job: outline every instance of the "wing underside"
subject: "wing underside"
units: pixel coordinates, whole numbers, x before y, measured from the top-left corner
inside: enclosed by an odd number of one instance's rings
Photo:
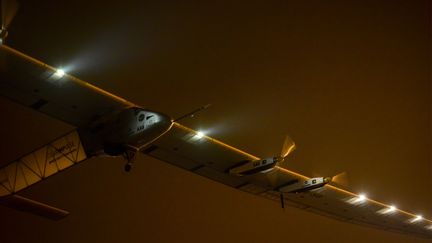
[[[80,140],[79,135],[76,131],[73,131],[60,137],[40,148],[15,160],[4,167],[0,168],[0,205],[6,206],[17,210],[27,212],[47,218],[57,220],[64,218],[69,214],[67,211],[39,202],[23,197],[16,194],[34,184],[39,182],[50,176],[58,173],[80,162],[84,161],[87,157]]]
[[[89,125],[103,117],[107,117],[135,105],[125,100],[69,75],[56,75],[56,69],[4,45],[0,45],[0,94],[16,102],[78,127]],[[266,173],[259,173],[242,177],[229,174],[229,169],[236,165],[245,161],[258,160],[259,158],[206,136],[201,136],[194,131],[175,122],[171,130],[146,149],[143,153],[237,189],[279,202],[281,197],[278,188],[285,185],[305,181],[307,177],[280,167]],[[356,199],[357,195],[330,185],[315,190],[301,193],[284,193],[282,198],[286,204],[340,220],[379,228],[387,230],[413,234],[432,239],[432,221],[425,219],[415,221],[415,216],[402,210],[388,211],[389,206],[370,199],[360,202]],[[9,196],[43,179],[87,158],[86,157],[77,133],[73,132],[39,149],[0,169],[0,196]]]
[[[128,107],[134,106],[133,104],[92,85],[67,74],[60,75],[56,74],[56,69],[11,48],[5,45],[0,45],[0,88],[0,95],[8,98],[13,101],[21,104],[77,127],[87,125],[97,120],[102,117],[107,117]]]
[[[78,134],[75,130],[38,149],[22,157],[2,168],[0,168],[0,198],[14,194],[42,180],[86,159],[87,157],[85,153]]]
[[[302,175],[280,167],[266,173],[259,173],[249,176],[235,176],[228,173],[229,168],[243,161],[260,159],[254,156],[232,147],[210,137],[198,135],[196,131],[175,123],[172,129],[157,141],[144,152],[153,157],[234,188],[278,202],[281,200],[281,193],[277,190],[282,186],[296,182],[302,182],[308,178]],[[414,215],[401,210],[389,211],[389,206],[370,199],[362,201],[355,194],[330,185],[303,193],[283,193],[284,204],[343,221],[377,228],[390,231],[412,234],[427,238],[432,238],[432,222],[425,219],[416,221]]]

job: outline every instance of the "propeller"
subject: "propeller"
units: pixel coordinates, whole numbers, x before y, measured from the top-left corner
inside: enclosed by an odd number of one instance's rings
[[[285,138],[282,149],[280,156],[282,159],[283,162],[285,158],[296,149],[296,146],[294,141],[287,135]]]
[[[0,40],[0,45],[4,44],[6,39],[8,35],[8,29],[18,10],[19,6],[18,2],[15,0],[1,0],[1,19]],[[7,57],[2,54],[0,54],[0,70],[3,70],[7,68],[7,62],[6,58]]]
[[[333,184],[347,188],[349,187],[349,180],[347,172],[342,172],[332,177],[331,183]]]
[[[8,31],[7,33],[8,28],[10,25],[18,10],[19,6],[18,2],[15,0],[2,0],[1,3],[1,23],[0,38],[4,43],[4,40],[7,36]]]
[[[284,162],[286,157],[292,153],[296,148],[295,142],[292,140],[290,136],[286,135],[279,158],[278,159],[277,166],[279,166]],[[278,176],[277,170],[273,170],[268,173],[266,173],[266,176],[268,180],[269,180],[271,185],[276,185],[278,181]]]
[[[294,141],[287,135],[285,138],[280,156],[280,158],[278,162],[278,166],[279,165],[286,160],[284,159],[289,155],[296,149],[296,145]],[[331,181],[330,183],[336,186],[341,186],[347,188],[349,187],[349,180],[347,172],[344,171],[339,173],[332,177],[331,176]],[[268,173],[267,177],[272,185],[276,184],[278,179],[276,171],[270,171],[270,173]],[[318,174],[317,177],[319,176]]]

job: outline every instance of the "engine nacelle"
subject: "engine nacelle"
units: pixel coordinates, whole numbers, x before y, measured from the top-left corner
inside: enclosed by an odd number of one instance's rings
[[[265,172],[273,168],[277,163],[280,159],[277,157],[272,157],[274,158],[269,158],[260,160],[244,161],[236,165],[230,169],[229,168],[229,173],[234,175],[241,176],[249,175],[254,174],[260,172]]]
[[[331,181],[331,177],[319,177],[315,178],[311,178],[303,181],[288,185],[279,188],[279,192],[286,193],[295,193],[309,191],[314,189],[319,188],[325,185]]]

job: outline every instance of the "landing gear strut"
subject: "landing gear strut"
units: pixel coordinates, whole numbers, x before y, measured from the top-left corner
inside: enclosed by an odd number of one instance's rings
[[[134,161],[135,157],[137,151],[130,150],[126,150],[123,155],[123,156],[127,161],[127,162],[124,167],[125,172],[130,172],[132,168],[132,165]]]
[[[130,172],[130,171],[132,168],[132,164],[128,162],[128,163],[125,164],[124,168],[125,172]]]

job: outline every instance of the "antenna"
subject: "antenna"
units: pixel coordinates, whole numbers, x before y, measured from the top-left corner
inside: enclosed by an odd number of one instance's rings
[[[211,105],[212,104],[208,104],[206,105],[205,105],[186,114],[179,117],[174,120],[174,122],[177,122],[186,118],[193,117],[194,117],[196,113],[201,112],[201,111],[206,109],[210,107]]]

